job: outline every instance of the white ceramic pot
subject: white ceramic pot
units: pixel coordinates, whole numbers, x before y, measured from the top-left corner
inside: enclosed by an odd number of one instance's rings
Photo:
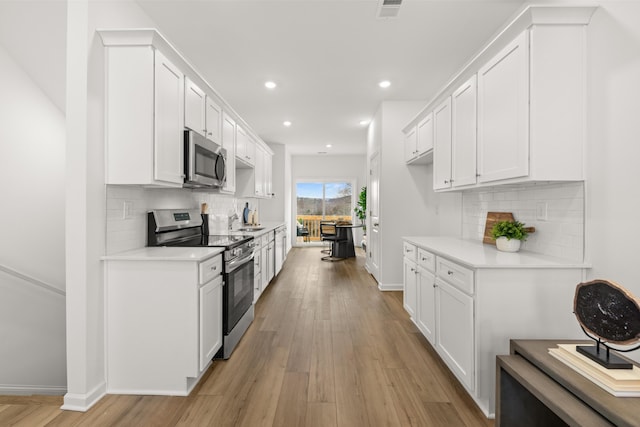
[[[505,252],[515,252],[519,251],[521,245],[521,241],[517,239],[509,239],[505,237],[498,237],[496,240],[496,245],[498,250]]]

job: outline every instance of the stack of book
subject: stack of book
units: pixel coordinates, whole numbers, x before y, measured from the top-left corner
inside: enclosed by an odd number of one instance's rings
[[[549,353],[556,358],[616,397],[640,397],[640,368],[634,365],[632,369],[608,369],[591,360],[585,356],[577,352],[575,344],[558,344],[558,348],[550,348]]]

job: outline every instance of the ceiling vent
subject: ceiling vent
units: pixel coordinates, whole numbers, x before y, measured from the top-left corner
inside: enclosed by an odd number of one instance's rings
[[[382,19],[393,18],[397,17],[403,0],[378,0],[377,18]]]

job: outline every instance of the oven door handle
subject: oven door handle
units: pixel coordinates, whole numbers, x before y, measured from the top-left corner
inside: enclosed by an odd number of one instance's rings
[[[244,257],[237,259],[232,260],[227,263],[226,266],[226,273],[230,273],[241,267],[243,265],[254,259],[255,252],[253,250],[250,254]]]

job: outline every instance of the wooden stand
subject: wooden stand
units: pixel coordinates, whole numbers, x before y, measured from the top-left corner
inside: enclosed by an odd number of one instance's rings
[[[511,340],[509,356],[497,356],[496,383],[496,427],[565,426],[638,426],[639,420],[640,398],[630,397],[615,397],[550,355],[548,351],[559,343],[574,343],[585,344],[589,341],[563,340]]]

